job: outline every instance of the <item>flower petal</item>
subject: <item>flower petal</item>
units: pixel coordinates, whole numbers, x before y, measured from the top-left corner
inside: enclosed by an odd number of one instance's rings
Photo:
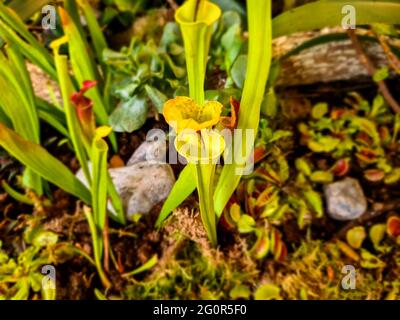
[[[219,122],[222,106],[219,102],[215,101],[206,102],[204,106],[200,106],[193,100],[187,97],[177,97],[174,99],[168,100],[164,105],[164,117],[167,123],[177,131],[178,133],[186,129],[191,129],[199,132],[202,129],[210,128]]]
[[[214,130],[201,130],[200,134],[193,130],[185,130],[178,134],[175,140],[175,147],[179,154],[185,158],[189,163],[197,163],[199,162],[208,164],[216,162],[223,152],[225,148],[225,142],[223,136],[218,132]]]

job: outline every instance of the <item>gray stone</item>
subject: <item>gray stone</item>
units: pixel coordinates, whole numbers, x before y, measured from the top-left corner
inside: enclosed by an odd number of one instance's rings
[[[109,169],[109,173],[120,196],[128,219],[132,218],[134,214],[148,214],[154,206],[167,198],[175,182],[175,178],[172,169],[168,164],[151,162],[140,162],[129,166],[118,168],[113,168]],[[85,178],[82,170],[79,170],[75,176],[87,186],[87,182]],[[109,201],[108,208],[111,212],[115,212]]]
[[[325,190],[325,196],[327,204],[327,208],[328,214],[332,219],[344,221],[358,219],[367,209],[367,201],[358,180],[351,178],[344,178],[346,179],[326,185]]]
[[[148,132],[146,139],[135,151],[127,163],[127,166],[133,165],[133,164],[146,161],[151,162],[165,162],[167,149],[166,137],[164,132],[161,130],[152,130]]]

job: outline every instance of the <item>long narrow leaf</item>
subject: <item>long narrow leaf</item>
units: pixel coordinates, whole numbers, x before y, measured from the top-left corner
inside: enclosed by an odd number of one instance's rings
[[[2,93],[0,97],[0,104],[7,115],[10,119],[16,132],[21,135],[25,139],[36,143],[40,143],[39,130],[39,122],[36,108],[33,102],[33,90],[22,58],[18,52],[12,46],[8,46],[6,50],[9,56],[9,60],[0,52],[0,63],[2,67],[0,70],[0,89]],[[25,186],[34,190],[38,195],[42,195],[43,191],[42,182],[40,176],[31,171],[28,167],[23,174],[23,182]]]
[[[340,26],[344,17],[342,11],[343,5],[350,5],[355,8],[357,25],[377,23],[396,24],[400,23],[400,1],[396,0],[386,1],[370,1],[360,0],[356,1],[336,0],[321,1],[322,0],[310,3],[285,12],[274,18],[272,24],[273,36],[274,38],[298,32],[307,31],[329,27]]]
[[[260,116],[260,109],[263,100],[271,63],[272,55],[271,5],[271,0],[266,0],[261,2],[257,0],[247,0],[248,10],[249,36],[249,49],[248,60],[245,83],[240,105],[238,128],[242,130],[239,143],[235,145],[233,163],[224,165],[216,189],[214,197],[215,210],[218,216],[221,214],[224,208],[240,181],[241,175],[238,169],[240,164],[237,163],[238,159],[247,159],[251,156],[247,152],[247,142],[254,146],[254,141],[248,141],[246,130],[253,130],[253,139],[257,134]]]
[[[44,6],[54,1],[52,0],[15,0],[11,2],[9,6],[20,16],[22,20],[25,20],[29,18],[34,14],[40,10]]]
[[[32,34],[22,20],[14,10],[12,10],[12,7],[6,7],[4,4],[0,3],[0,16],[6,24],[22,37],[28,43],[37,49],[41,54],[43,56],[51,63],[51,57],[49,53]]]
[[[111,213],[110,212],[110,217],[120,224],[125,225],[126,223],[126,218],[125,213],[120,195],[117,191],[110,175],[108,173],[107,180],[108,194],[110,198],[113,207],[115,211],[115,214]]]
[[[103,50],[107,48],[107,43],[103,33],[101,29],[92,7],[87,0],[77,0],[80,6],[86,19],[89,30],[94,47],[98,61],[101,63],[102,62]]]
[[[94,61],[90,54],[90,48],[87,42],[81,35],[73,20],[65,9],[59,8],[64,30],[69,40],[69,50],[73,71],[79,83],[82,83],[89,80],[101,83]],[[100,124],[107,125],[108,123],[108,119],[107,108],[103,99],[100,93],[100,89],[96,87],[86,94],[93,101],[94,107],[94,111]],[[110,140],[115,151],[117,147],[115,134],[110,135]]]
[[[15,190],[10,186],[3,180],[1,183],[2,186],[5,191],[14,199],[21,203],[24,203],[30,205],[34,205],[33,201],[28,197],[26,195],[22,194]]]
[[[19,51],[29,60],[39,67],[48,74],[51,78],[56,79],[56,73],[53,65],[49,61],[45,55],[43,55],[42,51],[26,42],[18,36],[18,34],[7,25],[0,19],[0,36],[5,39],[6,42],[10,42],[14,43],[19,47]]]
[[[67,57],[63,55],[59,55],[56,51],[59,49],[55,49],[55,60],[58,77],[60,85],[61,93],[63,101],[67,124],[72,144],[79,162],[84,173],[86,178],[90,186],[91,180],[88,165],[88,158],[85,152],[85,149],[82,138],[83,133],[80,127],[78,119],[76,114],[75,109],[70,100],[70,98],[75,91],[71,80],[69,76],[67,62]]]
[[[39,118],[47,123],[67,138],[69,138],[69,133],[66,128],[66,124],[65,113],[61,111],[56,107],[48,102],[40,98],[35,97],[35,103],[37,107],[37,110]]]
[[[0,105],[0,122],[5,124],[7,127],[12,128],[12,123],[10,119],[1,106],[1,102]]]
[[[107,208],[107,184],[108,180],[107,161],[108,146],[106,142],[102,139],[96,139],[93,144],[92,151],[92,167],[93,165],[92,174],[92,203],[94,218],[96,224],[100,230],[104,230],[103,229],[105,225]]]
[[[90,205],[91,202],[91,194],[87,189],[64,164],[50,154],[44,148],[37,144],[25,140],[4,125],[0,123],[0,145],[19,161],[47,180],[69,193],[79,198]]]

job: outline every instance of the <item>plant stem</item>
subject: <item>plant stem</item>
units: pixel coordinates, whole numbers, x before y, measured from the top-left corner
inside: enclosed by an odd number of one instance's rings
[[[110,250],[109,235],[109,220],[107,216],[106,219],[102,234],[103,238],[104,248],[104,253],[103,262],[104,268],[108,273],[109,271],[109,254]]]
[[[209,164],[196,164],[196,172],[197,186],[199,198],[200,211],[201,217],[209,239],[212,245],[215,246],[217,245],[216,218],[213,201],[214,187],[215,165],[211,163]]]
[[[85,206],[84,207],[84,213],[87,219],[91,233],[92,237],[93,250],[94,260],[99,276],[103,285],[107,288],[111,287],[111,283],[107,277],[103,269],[101,260],[102,252],[102,248],[101,250],[102,245],[101,238],[99,234],[98,230],[93,218],[93,215],[90,208]]]

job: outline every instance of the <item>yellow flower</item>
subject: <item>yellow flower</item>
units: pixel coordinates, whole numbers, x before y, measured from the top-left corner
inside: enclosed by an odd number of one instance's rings
[[[217,131],[209,129],[202,129],[200,135],[193,130],[186,129],[178,134],[175,140],[175,147],[179,154],[185,158],[190,163],[215,164],[225,149],[225,141],[222,135]]]
[[[174,99],[168,100],[164,105],[164,109],[163,113],[166,121],[178,133],[186,129],[190,129],[196,131],[196,132],[201,130],[211,128],[219,122],[222,108],[222,104],[216,101],[208,101],[203,106],[199,106],[195,101],[187,97],[177,97]]]

